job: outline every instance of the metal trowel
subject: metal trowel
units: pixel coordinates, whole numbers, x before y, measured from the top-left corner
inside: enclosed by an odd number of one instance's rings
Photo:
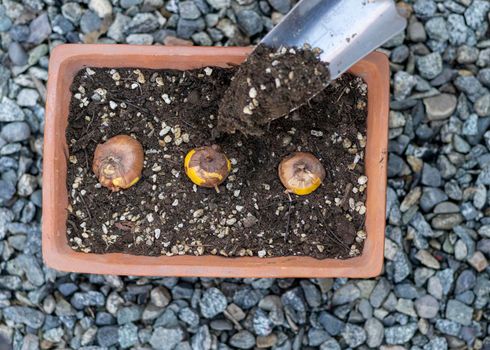
[[[264,37],[260,43],[273,48],[277,48],[281,46],[294,47],[302,47],[305,43],[314,48],[319,48],[323,51],[320,58],[329,64],[330,75],[331,79],[335,79],[362,58],[406,28],[406,19],[399,14],[393,0],[302,0]]]

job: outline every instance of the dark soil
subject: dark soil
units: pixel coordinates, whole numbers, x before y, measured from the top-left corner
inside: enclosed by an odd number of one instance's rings
[[[320,51],[316,49],[302,48],[288,48],[272,49],[259,45],[254,51],[238,69],[237,73],[233,78],[229,87],[225,92],[219,108],[218,119],[218,130],[233,134],[237,130],[245,134],[258,136],[264,133],[264,126],[272,121],[285,115],[305,103],[328,84],[329,78],[329,72],[326,64],[319,60]]]
[[[305,106],[291,114],[268,124],[262,137],[247,137],[240,133],[225,135],[211,142],[212,131],[217,125],[218,105],[236,69],[207,68],[189,71],[120,69],[84,69],[74,78],[67,133],[70,155],[68,170],[68,186],[70,201],[67,236],[73,249],[93,253],[122,252],[141,255],[177,254],[239,256],[249,255],[262,257],[304,255],[320,258],[346,258],[359,255],[363,246],[366,177],[363,178],[367,88],[361,79],[345,74]],[[145,161],[142,180],[128,190],[113,192],[101,187],[91,169],[94,150],[98,143],[118,134],[130,134],[141,142],[145,151]],[[277,168],[281,158],[295,151],[310,151],[320,159],[327,172],[325,183],[311,195],[299,196],[286,194],[277,176]],[[218,143],[232,162],[232,172],[216,193],[215,189],[197,188],[184,174],[183,161],[186,153],[194,147]]]

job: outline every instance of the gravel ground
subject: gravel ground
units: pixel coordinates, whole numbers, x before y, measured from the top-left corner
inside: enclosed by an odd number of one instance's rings
[[[247,45],[256,42],[291,8],[290,0],[195,0],[179,1],[147,0],[92,0],[65,2],[47,0],[3,0],[0,6],[0,173],[0,334],[18,349],[61,348],[84,349],[132,348],[137,349],[246,349],[271,347],[275,349],[340,349],[344,348],[415,349],[490,349],[489,275],[490,239],[490,77],[489,1],[480,0],[419,0],[401,5],[409,19],[408,29],[381,49],[389,54],[392,63],[393,89],[390,117],[390,148],[385,271],[380,278],[369,280],[326,279],[319,280],[257,279],[138,278],[60,273],[43,266],[40,253],[41,177],[45,84],[50,49],[63,42],[87,42],[164,44],[183,43],[201,45]]]

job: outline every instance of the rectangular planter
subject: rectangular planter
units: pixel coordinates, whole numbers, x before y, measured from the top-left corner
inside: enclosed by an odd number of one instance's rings
[[[104,274],[163,276],[255,277],[374,277],[382,271],[384,251],[388,123],[389,101],[389,69],[387,57],[380,53],[372,53],[353,67],[350,72],[362,77],[368,85],[367,143],[365,161],[368,179],[366,225],[367,235],[362,256],[344,260],[327,259],[319,260],[308,257],[295,257],[265,258],[251,257],[229,258],[214,256],[171,256],[151,257],[114,253],[100,255],[77,252],[71,249],[67,242],[66,227],[68,197],[66,184],[68,151],[65,133],[71,96],[70,86],[76,73],[84,67],[134,67],[183,70],[207,66],[225,66],[242,63],[252,48],[170,47],[156,46],[101,45],[60,45],[53,50],[50,61],[44,138],[42,247],[44,259],[48,266],[63,271]]]

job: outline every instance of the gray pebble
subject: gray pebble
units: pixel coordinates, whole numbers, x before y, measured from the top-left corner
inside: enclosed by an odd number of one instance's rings
[[[212,318],[217,315],[221,313],[226,309],[227,303],[226,298],[221,291],[216,288],[208,288],[203,294],[199,303],[201,312],[202,315],[207,318]]]
[[[261,18],[255,11],[249,10],[243,10],[237,13],[237,21],[239,26],[248,36],[252,36],[260,33],[263,29],[263,22]]]
[[[436,52],[423,56],[417,57],[416,62],[417,68],[420,73],[422,77],[429,79],[433,79],[442,72],[442,58],[440,54]]]
[[[47,13],[43,13],[40,15],[31,22],[29,26],[30,30],[30,34],[27,40],[30,43],[36,45],[41,43],[47,39],[51,33],[51,27]]]
[[[249,331],[243,330],[234,334],[230,339],[229,344],[234,347],[240,349],[250,349],[254,347],[255,345],[255,338],[252,333],[249,332]]]
[[[179,12],[181,17],[185,19],[196,19],[200,17],[201,13],[199,9],[193,1],[187,0],[179,3]]]
[[[457,322],[465,326],[467,326],[471,324],[473,313],[473,309],[457,300],[452,299],[448,301],[446,308],[446,318],[453,321]]]

